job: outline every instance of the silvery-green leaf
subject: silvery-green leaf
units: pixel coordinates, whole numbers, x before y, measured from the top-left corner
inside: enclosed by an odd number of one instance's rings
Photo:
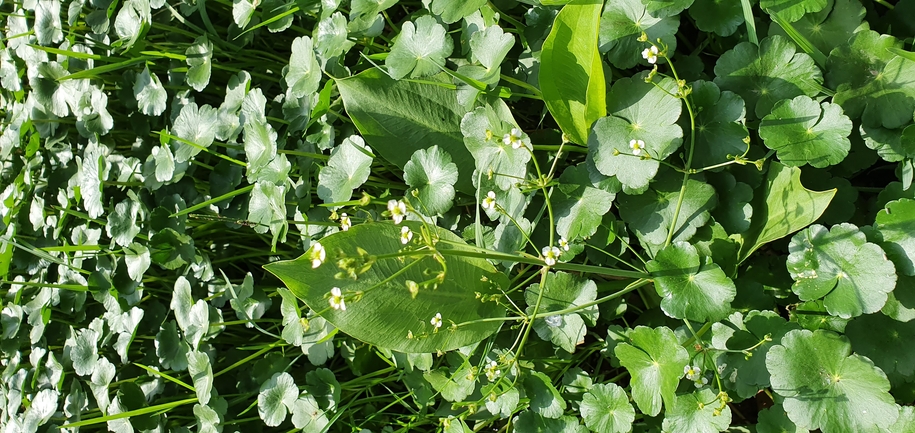
[[[331,16],[324,19],[318,23],[314,36],[315,47],[318,54],[322,59],[327,60],[345,53],[354,44],[347,39],[348,34],[347,27],[347,19],[340,12],[336,12]]]
[[[187,368],[187,359],[186,355],[190,349],[189,345],[179,337],[176,321],[170,320],[165,323],[157,334],[155,339],[156,355],[158,356],[160,364],[163,368],[179,371]]]
[[[157,75],[150,72],[147,66],[141,73],[137,75],[133,89],[133,93],[138,105],[138,111],[143,114],[150,116],[158,116],[162,114],[166,108],[167,94]]]
[[[208,39],[205,34],[195,40],[194,44],[187,48],[185,52],[187,58],[186,60],[188,67],[186,78],[188,84],[197,91],[200,92],[206,87],[210,80],[213,49],[213,45]]]
[[[293,15],[288,12],[296,3],[283,0],[263,0],[262,17],[264,21],[270,20],[277,16],[284,15],[284,16],[265,25],[270,33],[275,33],[283,31],[290,27],[293,22]]]
[[[258,397],[258,412],[261,418],[267,426],[274,427],[279,425],[286,419],[288,411],[293,411],[295,403],[298,397],[299,393],[293,378],[289,373],[284,372],[275,374],[266,382],[262,385]]]
[[[243,70],[229,79],[226,89],[226,95],[224,101],[219,107],[217,115],[218,119],[215,134],[216,139],[223,141],[233,141],[240,131],[241,121],[239,114],[240,109],[247,93],[247,89],[251,80],[251,75]]]
[[[115,375],[115,366],[103,356],[99,360],[94,372],[92,372],[92,377],[89,382],[89,389],[92,390],[92,395],[95,396],[95,400],[102,412],[105,412],[108,407],[109,402],[111,401],[108,395],[108,386]]]
[[[173,179],[175,168],[175,159],[169,146],[165,145],[160,145],[162,146],[151,148],[151,156],[155,164],[155,177],[158,182],[167,182]]]
[[[233,6],[232,11],[234,23],[241,29],[245,28],[249,22],[255,11],[258,0],[233,0]]]
[[[221,424],[222,420],[217,411],[212,408],[211,407],[199,404],[194,404],[193,411],[198,424],[198,433],[217,433],[222,431],[220,424]]]
[[[97,346],[100,336],[96,331],[88,328],[78,330],[71,330],[71,337],[67,339],[64,345],[64,357],[72,361],[74,370],[78,376],[85,376],[93,373],[96,368],[99,359]]]
[[[274,246],[278,240],[284,240],[287,227],[285,197],[286,187],[269,182],[257,182],[252,190],[248,207],[248,220],[256,224],[254,230],[259,233],[266,233],[269,229],[273,236],[272,242]]]
[[[214,141],[217,118],[217,110],[209,105],[204,105],[198,108],[197,103],[191,103],[183,107],[174,123],[173,130],[174,135],[205,148],[209,147]],[[175,161],[180,162],[185,162],[191,159],[203,149],[201,149],[173,139],[172,144],[175,148]]]
[[[25,410],[23,425],[23,431],[30,432],[36,431],[38,427],[43,425],[49,421],[52,415],[56,412],[60,395],[57,390],[47,389],[43,389],[36,394],[31,400],[31,405]]]
[[[10,303],[5,306],[0,314],[0,323],[3,329],[2,338],[4,340],[9,340],[15,337],[19,330],[23,317],[23,309],[21,306]]]
[[[30,77],[30,84],[32,85],[34,95],[39,103],[56,116],[63,117],[67,116],[70,111],[70,105],[74,102],[78,95],[74,95],[72,81],[58,82],[59,79],[70,74],[57,62],[46,62],[38,65],[37,69],[38,75],[34,79]]]
[[[289,88],[287,92],[282,108],[284,117],[289,123],[289,131],[291,132],[304,130],[311,119],[312,108],[313,108],[312,100],[315,99],[313,93],[299,98],[294,98]]]
[[[368,179],[372,158],[368,153],[372,150],[365,143],[362,137],[356,136],[350,136],[333,150],[327,164],[319,173],[317,195],[326,203],[342,202],[351,199],[354,190],[360,186]]]
[[[107,110],[108,98],[105,93],[94,87],[90,87],[88,92],[83,93],[78,102],[74,112],[77,118],[76,126],[78,131],[84,137],[89,137],[93,134],[104,135],[114,126],[113,118]]]
[[[301,319],[301,311],[298,305],[298,300],[292,292],[285,288],[278,288],[277,292],[281,295],[282,299],[280,310],[283,317],[282,322],[284,327],[282,333],[283,339],[288,343],[295,346],[302,345],[304,334],[306,330]]]
[[[418,78],[438,73],[445,63],[445,58],[453,51],[453,40],[447,35],[446,28],[439,24],[434,17],[426,15],[418,18],[413,22],[404,23],[400,34],[393,45],[389,54],[385,61],[385,65],[393,78],[399,79],[408,75],[412,78]]]
[[[206,353],[195,351],[187,352],[187,360],[188,372],[192,378],[198,401],[202,404],[207,404],[210,400],[212,393],[214,377],[212,367],[209,358]]]
[[[121,41],[126,41],[122,46],[125,50],[132,46],[140,35],[143,27],[146,23],[150,21],[150,8],[148,0],[127,0],[120,9],[115,19],[114,26],[116,32]]]
[[[57,0],[39,0],[35,9],[35,20],[34,31],[39,44],[47,46],[51,44],[60,42],[63,38],[63,33],[61,29],[60,12],[60,2]]]
[[[350,31],[357,32],[364,32],[366,36],[370,36],[366,30],[371,28],[378,18],[383,18],[380,13],[396,4],[399,0],[352,0],[349,15],[350,22],[349,27]]]
[[[260,287],[255,287],[252,274],[247,272],[241,286],[233,287],[234,294],[233,299],[230,300],[230,304],[236,313],[237,317],[244,320],[251,320],[260,319],[273,303]],[[252,322],[245,325],[250,328],[254,326]]]
[[[90,144],[85,149],[83,158],[76,158],[78,170],[71,182],[76,184],[79,188],[82,199],[83,205],[90,217],[97,218],[104,214],[102,186],[101,181],[107,177],[107,163],[105,159],[106,154],[106,150],[97,144],[97,142],[90,140]]]
[[[118,245],[126,247],[131,243],[136,235],[140,232],[140,228],[137,224],[137,216],[139,212],[139,204],[136,200],[127,199],[117,204],[113,212],[108,215],[106,229],[108,236]]]
[[[185,339],[192,349],[197,349],[204,336],[209,332],[210,319],[209,316],[209,305],[203,300],[199,298],[189,310],[187,327],[184,329]]]
[[[133,281],[140,281],[143,275],[149,267],[151,262],[149,249],[144,245],[137,243],[131,243],[130,245],[125,247],[124,251],[128,274]]]
[[[292,415],[292,423],[298,429],[303,429],[303,432],[323,432],[330,423],[325,412],[321,409],[314,397],[307,394],[303,394],[294,402],[291,409]]]
[[[11,56],[9,50],[0,50],[0,87],[12,92],[20,91],[21,87],[21,81],[18,75],[18,69]]]
[[[315,93],[319,86],[321,75],[321,70],[316,57],[312,39],[307,36],[302,36],[295,39],[292,43],[289,67],[285,74],[285,81],[292,95],[298,98]]]
[[[482,31],[475,32],[471,37],[470,41],[473,57],[489,70],[498,68],[514,44],[514,38],[512,34],[506,33],[497,25],[489,27]]]

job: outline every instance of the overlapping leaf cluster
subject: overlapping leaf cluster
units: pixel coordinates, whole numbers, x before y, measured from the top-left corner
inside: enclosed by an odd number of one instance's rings
[[[537,0],[465,1],[331,0],[264,1],[30,0],[0,6],[0,341],[0,430],[152,432],[342,431],[693,432],[737,431],[906,432],[915,424],[915,242],[915,0]]]

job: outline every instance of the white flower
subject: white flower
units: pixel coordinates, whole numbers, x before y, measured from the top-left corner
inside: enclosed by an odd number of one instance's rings
[[[336,310],[340,310],[345,311],[346,309],[345,301],[340,288],[338,287],[334,287],[331,289],[329,303],[332,308]]]
[[[542,249],[542,254],[544,258],[545,264],[548,266],[552,266],[557,263],[557,259],[561,254],[561,250],[558,248],[553,246],[549,246]]]
[[[633,139],[629,141],[629,146],[632,150],[633,155],[639,155],[641,152],[645,147],[645,143],[643,140],[639,139]]]
[[[701,372],[700,366],[692,366],[688,365],[684,367],[684,374],[687,379],[695,381],[699,379]]]
[[[403,226],[401,230],[401,240],[402,244],[406,244],[410,242],[413,237],[413,233],[407,226]]]
[[[323,263],[326,258],[326,252],[320,242],[315,242],[311,249],[310,257],[312,262],[312,267],[315,268],[319,267]]]
[[[347,231],[352,225],[351,221],[347,214],[346,213],[342,213],[340,217],[340,223],[342,232],[343,231]]]
[[[403,201],[393,200],[389,200],[387,206],[388,209],[391,213],[392,218],[396,224],[400,224],[405,217],[407,212],[405,203]]]
[[[511,145],[513,149],[518,149],[523,146],[523,142],[521,141],[522,131],[517,128],[512,128],[510,133],[503,135],[503,143],[507,145]]]
[[[563,237],[561,237],[558,243],[560,248],[564,251],[569,251],[570,247],[568,241]]]
[[[498,369],[498,364],[496,361],[492,361],[485,367],[484,371],[488,380],[492,382],[497,378],[501,376],[501,370]]]
[[[430,320],[431,325],[433,325],[436,329],[441,328],[442,324],[442,317],[440,313],[436,313],[434,317]]]
[[[496,196],[494,191],[489,191],[486,196],[482,201],[481,206],[483,209],[490,210],[488,209],[494,210],[496,205]]]
[[[646,48],[642,53],[642,57],[647,60],[651,64],[655,64],[657,61],[659,53],[657,46],[651,46],[650,48]]]

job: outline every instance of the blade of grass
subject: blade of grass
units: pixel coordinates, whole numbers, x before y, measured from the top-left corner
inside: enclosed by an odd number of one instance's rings
[[[819,67],[824,68],[826,64],[826,58],[825,54],[810,42],[804,35],[799,32],[787,21],[782,18],[774,11],[770,9],[765,10],[770,16],[785,32],[802,50],[811,56]]]
[[[915,61],[915,53],[903,50],[899,48],[895,47],[891,47],[887,48],[887,50],[892,53],[900,56],[905,58],[909,60]]]
[[[172,409],[176,407],[194,403],[198,401],[196,397],[194,397],[153,406],[149,406],[141,409],[127,411],[116,414],[75,422],[60,426],[60,429],[66,429],[98,424],[107,422],[113,420],[148,414]]]
[[[177,217],[189,214],[197,210],[207,207],[212,204],[220,202],[225,200],[251,191],[254,187],[254,185],[249,185],[242,188],[222,195],[187,208],[183,210],[170,215],[170,217]]]
[[[741,0],[741,3],[743,11],[745,22],[747,29],[749,41],[758,46],[759,44],[755,22],[752,10],[752,6],[749,0]]]

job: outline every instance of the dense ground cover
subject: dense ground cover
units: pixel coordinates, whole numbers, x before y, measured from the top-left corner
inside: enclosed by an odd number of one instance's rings
[[[184,0],[31,0],[3,3],[0,63],[0,183],[0,303],[0,432],[93,431],[135,432],[471,432],[915,432],[915,52],[915,1],[909,0],[465,0]]]

